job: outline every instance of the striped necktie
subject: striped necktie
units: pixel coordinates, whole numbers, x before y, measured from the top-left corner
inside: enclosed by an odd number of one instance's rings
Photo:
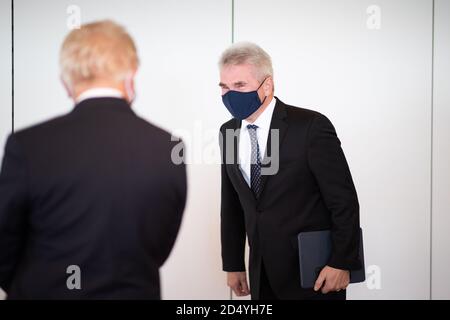
[[[261,160],[259,147],[257,138],[256,129],[259,127],[255,125],[246,125],[250,136],[251,144],[251,188],[256,198],[258,199],[260,194],[261,188]]]

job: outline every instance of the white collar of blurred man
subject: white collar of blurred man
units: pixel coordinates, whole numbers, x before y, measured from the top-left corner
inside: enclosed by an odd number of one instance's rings
[[[94,98],[115,98],[124,99],[124,95],[121,91],[114,88],[104,87],[99,87],[97,88],[92,88],[85,91],[76,97],[75,102],[77,104],[81,103],[82,101]]]
[[[134,72],[129,74],[122,83],[118,83],[113,81],[108,81],[107,79],[103,81],[97,81],[77,87],[73,90],[67,85],[63,79],[61,80],[64,86],[69,97],[77,104],[85,100],[93,98],[105,98],[109,97],[116,98],[120,98],[126,100],[130,105],[134,100],[136,96],[134,82],[134,76],[136,72]]]

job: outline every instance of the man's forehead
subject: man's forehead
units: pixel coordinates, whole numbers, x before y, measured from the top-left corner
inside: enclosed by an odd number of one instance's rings
[[[251,73],[253,72],[255,67],[253,65],[249,64],[235,64],[231,65],[227,65],[223,66],[222,71],[223,72],[232,74],[237,73]]]
[[[252,80],[255,78],[254,73],[254,67],[250,65],[233,65],[229,66],[224,66],[221,71],[221,74],[220,72],[222,82],[225,82],[224,81],[233,83],[240,82],[247,82]]]

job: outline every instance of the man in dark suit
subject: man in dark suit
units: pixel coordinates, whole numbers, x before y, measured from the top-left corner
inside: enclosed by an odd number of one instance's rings
[[[6,291],[9,299],[160,299],[159,269],[168,257],[177,236],[186,200],[186,167],[171,153],[176,142],[171,142],[171,135],[138,117],[130,107],[134,94],[133,77],[138,65],[136,50],[133,41],[123,28],[110,21],[103,21],[82,26],[80,30],[73,30],[66,39],[61,50],[62,78],[76,105],[71,113],[12,134],[7,141],[0,179],[0,287]]]
[[[349,168],[332,123],[323,115],[314,111],[287,105],[274,96],[273,71],[270,56],[259,47],[250,43],[237,43],[224,52],[219,62],[223,102],[234,118],[223,124],[220,130],[222,158],[221,234],[223,270],[227,272],[228,284],[239,297],[251,293],[252,299],[345,299],[350,270],[359,269],[361,265],[358,259],[359,239],[359,204]],[[301,289],[300,280],[297,235],[301,232],[331,229],[333,249],[328,264],[322,269],[313,289]],[[244,252],[247,234],[250,250],[249,265],[250,291],[247,282]]]

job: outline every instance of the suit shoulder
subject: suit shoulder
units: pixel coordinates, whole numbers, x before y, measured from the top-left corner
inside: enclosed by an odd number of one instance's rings
[[[47,120],[39,122],[39,123],[31,125],[15,131],[13,135],[19,140],[25,140],[34,138],[45,132],[51,132],[52,130],[56,130],[65,124],[69,117],[70,113],[58,116],[57,116]]]
[[[236,126],[236,119],[233,118],[229,120],[221,125],[220,130],[221,131],[228,129],[234,129]]]
[[[330,122],[330,120],[323,114],[315,110],[306,108],[293,106],[289,105],[285,105],[287,114],[289,119],[293,120],[294,123],[298,122],[303,123],[307,123],[311,124],[313,121],[326,122]]]
[[[300,117],[305,118],[310,120],[315,118],[316,117],[321,115],[321,113],[315,110],[306,108],[289,105],[285,105],[288,115],[294,117]]]
[[[166,141],[170,141],[172,137],[176,138],[175,137],[171,132],[139,116],[136,116],[136,120],[152,137],[161,139]]]

